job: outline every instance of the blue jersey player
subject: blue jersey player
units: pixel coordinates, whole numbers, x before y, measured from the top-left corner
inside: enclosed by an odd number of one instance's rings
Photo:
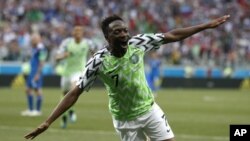
[[[41,37],[39,34],[33,34],[31,38],[32,48],[32,52],[30,62],[31,71],[30,71],[29,75],[26,80],[26,88],[27,100],[28,110],[22,112],[21,115],[24,116],[39,116],[41,115],[42,95],[42,89],[41,91],[42,83],[42,71],[45,61],[47,57],[47,52],[45,47],[42,42]],[[33,94],[34,92],[36,96],[36,100],[33,99]],[[34,102],[35,100],[35,104]]]
[[[150,56],[147,62],[148,66],[149,66],[149,70],[147,74],[147,80],[148,84],[151,89],[151,90],[154,94],[156,97],[157,93],[156,95],[157,90],[159,90],[161,82],[161,73],[160,75],[161,61],[162,63],[160,56],[159,58],[159,54],[155,51],[154,51],[150,53]]]

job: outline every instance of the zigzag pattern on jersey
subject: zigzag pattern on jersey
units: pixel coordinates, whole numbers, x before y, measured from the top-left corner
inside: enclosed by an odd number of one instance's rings
[[[164,42],[164,35],[161,33],[157,33],[155,34],[138,34],[138,35],[133,37],[130,39],[128,44],[130,45],[139,46],[144,49],[145,52],[149,51],[153,49],[158,49],[160,45]]]
[[[128,70],[126,71],[120,71],[123,73],[119,73],[119,82],[119,93],[117,93],[117,96],[119,100],[119,106],[120,110],[124,112],[124,114],[125,114],[131,111],[128,110],[132,110],[131,107],[138,107],[136,106],[141,105],[144,103],[138,103],[138,99],[143,99],[150,96],[147,91],[147,89],[138,89],[141,87],[139,87],[143,81],[143,79],[141,75],[137,74],[138,70],[137,68],[132,65],[131,64],[129,61],[125,60],[124,59],[121,63],[124,69]],[[140,58],[140,62],[141,61],[144,59]],[[134,75],[137,75],[136,80]],[[132,74],[131,72],[132,70]]]
[[[80,84],[78,83],[80,88],[84,89],[84,91],[88,91],[93,84],[96,79],[96,78],[98,74],[99,68],[102,64],[102,59],[104,58],[104,54],[107,53],[107,49],[105,48],[98,51],[98,52],[93,55],[95,56],[91,58],[88,62],[85,67],[86,68],[84,74],[83,72],[83,77],[80,77]]]

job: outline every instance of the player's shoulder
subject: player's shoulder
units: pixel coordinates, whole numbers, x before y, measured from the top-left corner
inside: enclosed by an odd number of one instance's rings
[[[91,39],[87,38],[83,38],[82,37],[81,42],[91,42]]]
[[[37,47],[39,50],[43,50],[46,49],[44,44],[43,43],[39,43],[37,46]]]
[[[94,54],[94,58],[98,58],[101,59],[105,57],[105,55],[109,53],[109,52],[106,46],[104,46],[104,47],[100,49],[95,53]]]
[[[94,43],[91,39],[87,38],[82,38],[81,41],[82,44],[86,44],[91,47],[94,46]]]
[[[74,40],[73,37],[68,37],[62,40],[63,45],[64,44],[70,43],[70,42]]]
[[[103,48],[99,50],[92,56],[94,57],[90,58],[91,59],[87,62],[86,67],[99,68],[102,64],[105,57],[108,52],[107,48]]]

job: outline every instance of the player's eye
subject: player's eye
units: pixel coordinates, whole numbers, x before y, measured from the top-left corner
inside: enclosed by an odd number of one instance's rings
[[[115,30],[114,29],[114,34],[118,34],[122,31],[119,29]]]
[[[113,32],[116,34],[119,34],[121,32],[117,30]]]
[[[113,31],[114,32],[112,33],[117,35],[123,33],[121,32],[128,33],[128,29],[126,28],[122,28],[120,29],[116,29]]]
[[[128,29],[126,29],[122,30],[126,33],[128,32]]]

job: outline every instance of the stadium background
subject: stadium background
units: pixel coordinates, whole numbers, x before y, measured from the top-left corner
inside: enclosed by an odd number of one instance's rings
[[[208,30],[195,35],[181,42],[169,44],[159,50],[164,64],[162,68],[163,86],[156,99],[168,115],[178,140],[213,141],[228,141],[229,124],[250,124],[250,114],[249,110],[250,96],[250,23],[250,0],[148,0],[35,0],[9,0],[0,2],[0,98],[0,134],[1,140],[10,141],[22,140],[23,135],[34,127],[47,117],[52,109],[57,103],[60,96],[59,77],[55,70],[56,64],[53,57],[61,41],[70,34],[73,25],[80,24],[85,26],[85,37],[94,41],[100,49],[105,42],[99,27],[100,20],[109,14],[116,13],[122,16],[128,23],[132,35],[139,33],[165,32],[175,28],[188,26],[204,22],[216,17],[227,14],[231,15],[230,21],[215,30]],[[94,87],[87,95],[83,96],[77,105],[79,111],[79,122],[75,125],[70,126],[68,130],[61,130],[56,122],[48,132],[36,140],[80,140],[118,140],[113,129],[107,105],[108,100],[102,87]],[[31,49],[30,44],[30,37],[33,32],[39,32],[43,37],[43,41],[49,51],[49,56],[43,71],[45,75],[45,99],[42,117],[34,118],[25,118],[20,116],[20,111],[25,108],[25,99],[23,70],[27,70],[26,64],[29,58]],[[98,82],[96,86],[101,86]]]

